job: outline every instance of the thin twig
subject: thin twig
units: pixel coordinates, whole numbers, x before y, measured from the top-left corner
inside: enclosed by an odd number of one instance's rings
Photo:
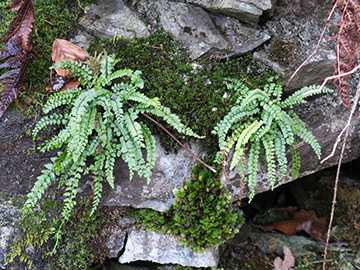
[[[142,113],[144,116],[153,122],[166,132],[170,137],[174,140],[183,148],[195,159],[198,161],[207,168],[211,170],[212,172],[216,173],[216,169],[213,167],[207,164],[199,158],[193,153],[192,153],[190,149],[189,149],[184,145],[173,135],[164,127],[157,121],[148,115],[144,113]],[[136,107],[128,103],[128,105],[135,109],[136,109]]]
[[[344,154],[346,143],[348,137],[350,124],[343,130],[346,130],[344,139],[343,144],[340,155],[338,165],[335,182],[333,198],[332,205],[331,213],[328,227],[327,236],[324,252],[323,265],[323,270],[327,269],[326,268],[326,264],[327,250],[328,248],[331,231],[332,224],[334,215],[336,201],[339,178],[341,165]],[[356,109],[356,107],[358,103],[360,95],[360,81],[357,87],[357,91],[355,96],[354,101],[348,123],[350,123],[353,115]]]
[[[348,72],[336,75],[329,76],[325,78],[325,79],[320,87],[303,93],[302,95],[308,95],[310,93],[315,93],[322,92],[320,91],[324,88],[328,81],[334,79],[349,75],[350,75],[356,72],[360,67],[360,65],[357,65],[356,67],[349,71]]]
[[[321,42],[324,36],[329,22],[337,6],[337,1],[333,6],[333,7],[328,17],[321,35],[319,39],[315,49],[311,55],[299,66],[289,79],[286,84],[287,88],[288,87],[293,79],[299,71],[310,59],[316,55],[318,50],[320,47]]]

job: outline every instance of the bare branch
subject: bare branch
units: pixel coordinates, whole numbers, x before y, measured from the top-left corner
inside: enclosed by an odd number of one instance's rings
[[[331,231],[335,208],[337,193],[337,189],[339,180],[340,170],[345,149],[346,143],[348,137],[350,124],[352,117],[356,109],[356,107],[358,103],[360,95],[360,81],[357,87],[357,90],[349,119],[347,124],[343,130],[338,137],[337,142],[338,143],[339,136],[341,138],[342,133],[345,131],[345,135],[339,159],[336,177],[335,182],[333,198],[332,205],[331,213],[328,227],[327,236],[324,252],[323,265],[323,270],[327,269],[326,268],[326,264],[327,250],[328,248]],[[336,149],[335,144],[334,147]]]

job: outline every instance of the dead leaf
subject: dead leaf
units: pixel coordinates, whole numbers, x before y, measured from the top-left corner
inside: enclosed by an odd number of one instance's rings
[[[286,246],[284,246],[283,249],[284,256],[284,260],[283,261],[280,257],[276,257],[274,261],[274,270],[294,270],[294,268],[291,268],[295,266],[295,259],[292,254],[291,250]]]
[[[52,52],[52,60],[55,64],[61,61],[66,60],[80,61],[83,62],[87,60],[88,58],[88,54],[83,50],[79,47],[66,40],[62,39],[55,39],[53,43]],[[68,74],[71,72],[69,70],[59,69],[55,69],[56,73],[60,76],[68,78],[72,78],[73,76]]]
[[[313,210],[308,211],[304,210],[299,211],[293,214],[293,219],[291,220],[283,221],[272,224],[266,227],[267,229],[276,230],[282,232],[286,234],[291,235],[295,234],[300,231],[304,231],[315,239],[318,240],[322,240],[322,236],[327,230],[326,222],[325,218],[318,218]]]
[[[0,119],[13,100],[17,98],[20,89],[21,89],[30,57],[30,55],[32,48],[32,37],[34,18],[34,0],[15,0],[6,8],[9,9],[18,10],[15,18],[11,23],[8,31],[4,38],[1,42],[6,42],[0,54],[0,74],[0,87],[1,96],[0,101]]]

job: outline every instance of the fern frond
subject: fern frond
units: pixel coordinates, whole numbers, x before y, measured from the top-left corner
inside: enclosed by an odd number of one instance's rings
[[[292,145],[290,145],[289,148],[291,154],[292,160],[292,167],[291,176],[293,180],[298,178],[299,172],[300,172],[301,164],[301,158],[298,152],[296,151],[294,146]]]
[[[275,152],[279,166],[280,171],[280,175],[279,179],[282,179],[285,175],[287,171],[287,167],[288,161],[286,155],[286,143],[285,139],[283,135],[280,131],[273,133],[272,135],[275,146]]]
[[[143,131],[144,139],[146,147],[146,158],[147,162],[146,166],[147,166],[149,170],[147,171],[150,172],[154,168],[156,160],[156,147],[155,140],[150,130],[145,124],[140,122],[141,127]],[[150,180],[150,176],[152,175],[145,175],[143,176]]]
[[[293,130],[294,134],[298,136],[304,141],[309,144],[319,159],[321,159],[321,147],[314,135],[308,130],[307,129],[305,123],[301,120],[299,116],[294,113],[290,114],[294,120]]]
[[[94,178],[94,197],[92,201],[92,206],[90,214],[91,217],[97,209],[98,206],[100,202],[101,196],[103,189],[102,180],[103,182],[103,178],[102,176],[98,176]]]
[[[251,201],[253,198],[255,194],[255,189],[257,181],[257,174],[258,162],[260,154],[260,140],[259,140],[257,141],[256,141],[250,146],[248,162],[248,172],[249,174],[247,179],[249,190],[250,188],[249,200]]]
[[[52,163],[49,163],[45,165],[46,170],[42,170],[41,172],[42,174],[37,177],[37,180],[29,193],[28,192],[26,203],[25,201],[24,208],[25,210],[29,210],[34,208],[36,203],[41,199],[44,193],[56,179],[56,169],[55,171],[53,162],[57,159],[55,158],[51,158]]]
[[[34,141],[35,139],[35,138],[39,131],[50,125],[55,125],[66,124],[68,120],[68,115],[58,114],[55,113],[48,116],[45,116],[41,119],[39,121],[35,126],[32,132],[33,138]]]
[[[253,106],[254,107],[249,107],[245,110],[240,106],[233,106],[230,111],[223,119],[220,123],[218,123],[212,131],[212,135],[213,134],[217,135],[219,139],[218,140],[220,148],[220,150],[225,143],[226,137],[226,136],[230,129],[237,123],[245,118],[256,114],[260,112],[260,109]]]
[[[319,90],[320,86],[318,85],[314,85],[310,86],[306,86],[299,90],[298,90],[291,95],[285,100],[280,103],[281,108],[292,108],[294,105],[307,102],[305,99],[308,97],[318,94],[329,93],[331,93],[335,90],[329,89],[331,88],[323,87],[320,92]]]
[[[240,105],[241,107],[245,107],[250,104],[252,104],[252,102],[257,100],[262,102],[267,103],[269,102],[269,98],[264,91],[263,91],[259,89],[254,89],[256,90],[249,91],[248,95],[242,101]]]
[[[66,92],[61,92],[55,93],[51,96],[43,107],[42,109],[45,114],[46,114],[55,109],[61,106],[66,105],[72,104],[72,103],[78,96],[81,92],[82,90],[78,88],[76,89],[70,89]]]
[[[256,133],[259,128],[263,125],[263,123],[260,119],[260,121],[255,121],[242,131],[239,137],[238,138],[233,158],[230,166],[230,170],[232,170],[237,164],[244,153],[244,150],[243,150],[245,146],[248,142],[251,136]]]
[[[70,60],[66,60],[60,61],[54,65],[49,68],[52,69],[56,69],[54,68],[61,69],[65,69],[70,70],[70,74],[76,76],[83,86],[89,85],[90,83],[93,79],[93,71],[83,62],[76,61]]]
[[[265,149],[265,153],[267,165],[267,169],[270,183],[271,183],[272,187],[273,188],[276,182],[276,171],[275,152],[275,147],[274,143],[271,139],[271,137],[267,134],[261,138],[262,144],[263,144]]]

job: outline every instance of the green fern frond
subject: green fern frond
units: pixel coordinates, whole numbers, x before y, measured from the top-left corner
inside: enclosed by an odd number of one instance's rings
[[[261,139],[263,146],[264,144],[267,167],[268,174],[270,183],[271,183],[272,187],[273,188],[276,182],[276,172],[275,153],[275,147],[274,143],[269,135],[270,134],[267,134],[261,138]]]
[[[302,103],[306,103],[307,101],[305,100],[306,98],[317,94],[332,93],[335,91],[331,89],[326,87],[322,87],[321,91],[317,90],[321,87],[318,85],[314,85],[310,86],[306,86],[290,95],[287,99],[281,102],[280,105],[283,108],[292,108],[294,105]]]
[[[278,131],[273,134],[272,135],[275,146],[275,153],[277,158],[278,166],[279,164],[280,174],[279,179],[281,179],[285,176],[287,171],[287,167],[288,161],[286,155],[286,142],[284,137],[282,133]]]
[[[274,186],[276,182],[277,163],[280,171],[280,179],[286,175],[287,171],[286,145],[290,147],[293,159],[292,176],[297,178],[300,168],[300,158],[292,146],[296,141],[295,135],[310,145],[313,149],[316,155],[320,158],[321,152],[321,148],[315,137],[311,132],[307,130],[305,125],[299,117],[291,110],[293,105],[300,103],[305,102],[305,98],[315,94],[332,92],[332,90],[325,88],[321,91],[314,89],[316,87],[306,87],[296,92],[284,101],[281,101],[282,87],[273,83],[273,78],[270,78],[262,90],[260,89],[250,90],[242,83],[235,79],[227,79],[226,86],[231,90],[236,90],[239,95],[238,99],[229,112],[213,129],[212,133],[218,136],[219,151],[216,155],[215,162],[221,162],[230,152],[234,146],[234,152],[230,166],[230,171],[237,166],[241,167],[239,174],[244,175],[244,156],[248,149],[249,161],[247,165],[248,177],[248,185],[250,189],[250,200],[254,195],[254,188],[256,184],[257,170],[257,163],[259,159],[260,149],[264,148],[267,165],[267,171],[271,185]],[[284,108],[290,108],[285,112]]]
[[[55,125],[66,124],[68,120],[68,115],[57,114],[55,113],[48,116],[45,116],[41,119],[39,121],[35,126],[32,132],[33,138],[34,141],[35,139],[35,138],[39,131],[50,125]]]
[[[76,76],[83,86],[88,85],[93,79],[93,71],[83,62],[76,61],[70,60],[63,60],[50,67],[50,69],[56,69],[54,68],[65,69],[70,70],[70,74]]]
[[[248,142],[251,136],[253,136],[257,131],[263,124],[262,120],[258,121],[256,120],[241,132],[240,136],[238,137],[237,142],[232,160],[230,167],[231,171],[238,163],[241,157],[244,153],[243,149]]]
[[[247,179],[249,190],[250,188],[249,200],[251,201],[253,198],[255,194],[255,189],[257,182],[257,174],[258,162],[260,154],[260,140],[253,142],[249,151],[248,166],[248,174],[249,174]]]
[[[46,114],[55,109],[64,105],[68,105],[72,103],[78,96],[81,92],[82,90],[78,88],[76,89],[71,89],[66,92],[61,92],[55,93],[51,96],[50,97],[44,106],[43,105],[42,111]]]

